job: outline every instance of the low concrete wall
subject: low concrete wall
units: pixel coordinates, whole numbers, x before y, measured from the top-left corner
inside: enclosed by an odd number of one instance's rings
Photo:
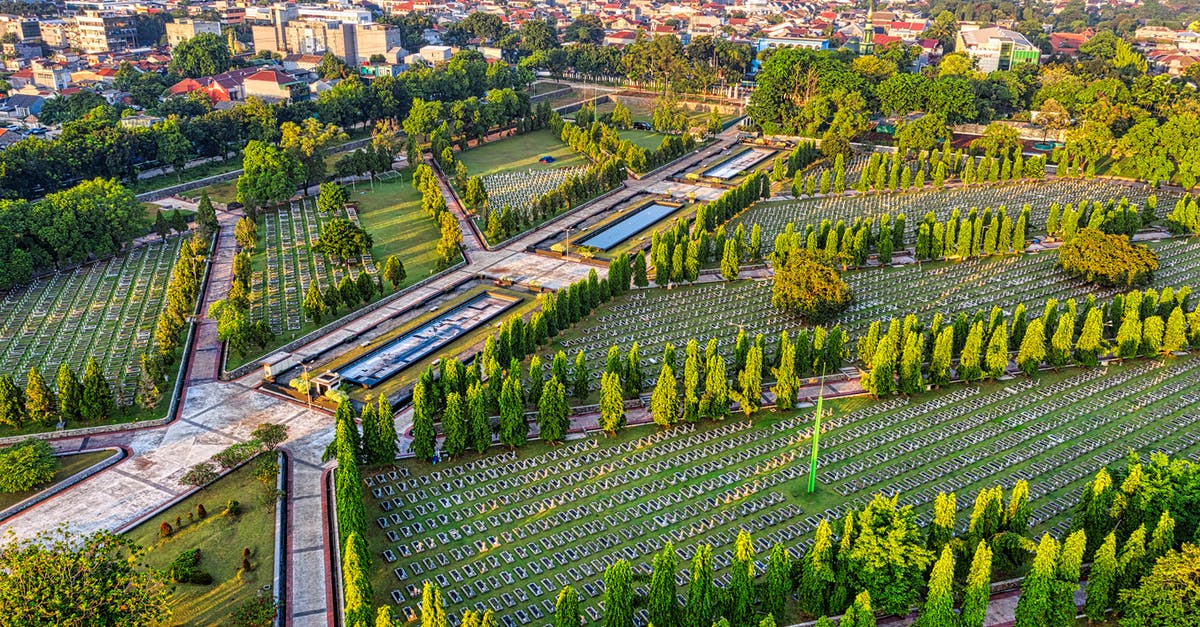
[[[45,501],[63,491],[93,476],[126,458],[128,454],[123,448],[115,447],[106,447],[97,449],[88,449],[76,452],[72,452],[69,454],[98,452],[106,450],[114,451],[114,455],[59,482],[52,485],[40,492],[0,512],[0,522]]]

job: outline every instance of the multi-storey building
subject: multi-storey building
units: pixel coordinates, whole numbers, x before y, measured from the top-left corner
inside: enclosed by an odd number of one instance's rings
[[[76,46],[86,53],[115,52],[125,51],[135,46],[136,28],[128,15],[109,11],[87,10],[75,16],[76,29]]]
[[[165,24],[167,44],[172,48],[182,42],[192,38],[202,33],[221,35],[221,24],[217,22],[186,19],[182,19]]]
[[[995,27],[971,29],[965,25],[957,34],[956,51],[960,51],[975,59],[980,70],[987,73],[999,70],[1008,70],[1023,64],[1038,64],[1040,57],[1040,49],[1031,43],[1021,34],[1011,30]]]

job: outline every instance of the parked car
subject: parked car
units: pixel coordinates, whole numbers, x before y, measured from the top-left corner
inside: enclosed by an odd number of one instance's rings
[[[638,121],[633,123],[633,128],[637,130],[643,130],[647,131],[652,130],[650,123]]]

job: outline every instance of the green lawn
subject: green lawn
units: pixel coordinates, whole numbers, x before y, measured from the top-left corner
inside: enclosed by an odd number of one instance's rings
[[[620,137],[646,149],[652,151],[660,148],[663,138],[667,136],[653,131],[637,130],[630,129],[618,131]]]
[[[457,154],[458,159],[464,163],[471,176],[484,176],[508,170],[529,169],[549,169],[588,165],[588,160],[558,139],[550,128],[490,142]],[[547,155],[554,157],[556,162],[548,164],[540,163],[538,159]]]
[[[363,227],[373,238],[372,255],[380,265],[389,255],[396,255],[402,260],[409,278],[407,284],[429,276],[435,270],[437,258],[435,247],[440,235],[438,225],[421,209],[420,194],[411,184],[411,178],[406,171],[396,178],[385,182],[378,181],[374,183],[374,192],[369,184],[358,184],[351,194],[351,200],[359,203],[359,217]]]
[[[165,568],[183,551],[198,548],[202,551],[199,567],[213,576],[212,585],[178,583],[170,601],[172,612],[171,625],[228,625],[230,614],[238,605],[252,598],[265,586],[271,586],[274,571],[275,483],[273,477],[269,486],[254,478],[255,460],[204,488],[152,519],[127,532],[126,536],[147,550],[141,562],[155,568]],[[225,504],[231,500],[238,500],[240,513],[236,515],[223,515]],[[169,538],[160,538],[160,524],[167,521],[175,529]],[[243,551],[248,548],[251,570],[242,572]],[[194,518],[199,504],[208,511],[205,519]],[[273,460],[275,453],[266,453]]]
[[[187,198],[195,199],[199,199],[202,191],[207,191],[212,202],[217,203],[229,204],[237,200],[236,178],[229,181],[213,184],[200,188],[181,193],[180,195]]]
[[[60,466],[59,470],[55,473],[51,483],[46,486],[25,492],[17,493],[0,493],[0,510],[4,510],[90,467],[100,463],[116,454],[113,450],[100,451],[59,456]]]

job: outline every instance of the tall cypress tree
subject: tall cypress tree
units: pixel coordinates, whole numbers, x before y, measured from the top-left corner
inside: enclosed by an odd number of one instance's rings
[[[367,562],[366,543],[356,530],[348,536],[343,551],[342,571],[345,602],[345,615],[347,627],[369,627],[372,614],[373,594]]]
[[[964,381],[969,382],[978,381],[982,376],[982,343],[983,325],[982,321],[977,321],[971,328],[968,334],[959,360],[958,375]]]
[[[981,627],[986,617],[987,609],[990,598],[990,584],[992,564],[992,552],[987,542],[982,542],[977,546],[967,579],[960,615],[960,627]]]
[[[421,627],[446,627],[448,623],[444,603],[442,599],[440,587],[431,582],[425,581],[423,589],[421,607]]]
[[[928,590],[925,602],[914,625],[916,627],[956,627],[957,617],[954,612],[954,600],[953,589],[955,564],[954,553],[950,546],[944,546],[939,558],[934,565],[929,579]]]
[[[573,396],[578,400],[583,400],[588,396],[589,388],[589,373],[586,358],[584,351],[580,350],[575,356],[572,373],[573,391]]]
[[[428,461],[433,459],[436,446],[436,433],[434,425],[432,401],[429,397],[429,392],[424,381],[419,380],[414,387],[412,395],[413,421],[412,442],[409,448],[415,457]]]
[[[610,435],[614,435],[625,425],[625,413],[622,396],[622,390],[619,374],[606,372],[602,376],[600,394],[600,427]]]
[[[1103,330],[1103,318],[1102,311],[1098,308],[1092,308],[1088,312],[1075,348],[1074,356],[1076,363],[1086,367],[1094,367],[1098,365],[1100,352],[1104,349]]]
[[[452,457],[459,455],[467,449],[468,439],[468,422],[465,402],[461,394],[457,392],[450,392],[446,398],[446,407],[443,413],[442,421],[445,438],[443,445],[443,451]]]
[[[558,442],[563,440],[569,424],[568,414],[569,410],[566,399],[565,388],[556,378],[552,378],[543,388],[543,393],[538,405],[539,413],[538,417],[541,440],[548,442]]]
[[[655,423],[664,428],[669,428],[679,420],[679,407],[677,387],[677,381],[669,364],[664,362],[660,371],[659,376],[652,394],[650,407],[652,416]]]
[[[1117,562],[1116,555],[1116,537],[1114,532],[1110,532],[1095,554],[1086,586],[1086,599],[1083,611],[1091,622],[1102,620],[1107,610],[1113,605],[1115,591]]]
[[[114,407],[113,394],[109,382],[100,369],[98,362],[93,357],[88,359],[83,380],[82,401],[80,407],[83,419],[91,421],[105,418],[110,415]]]
[[[1030,322],[1022,339],[1017,358],[1017,366],[1028,376],[1033,376],[1038,370],[1046,355],[1044,327],[1044,318],[1038,318]]]
[[[654,556],[647,606],[651,623],[655,625],[676,625],[678,620],[677,616],[679,610],[676,603],[676,588],[675,579],[677,567],[673,544],[668,540],[662,551]]]
[[[605,627],[633,627],[633,600],[632,575],[629,563],[624,560],[619,560],[606,569],[604,576],[605,587],[604,612],[604,621]]]
[[[1023,581],[1015,616],[1015,627],[1044,627],[1052,624],[1053,596],[1057,585],[1056,573],[1059,556],[1059,544],[1046,533],[1040,541],[1032,567]]]
[[[524,415],[524,406],[521,396],[521,384],[519,374],[510,372],[509,376],[505,377],[499,401],[500,413],[499,433],[501,442],[513,448],[526,444],[529,427]]]
[[[955,493],[946,494],[940,491],[935,500],[932,520],[928,529],[926,547],[932,554],[940,554],[942,548],[949,544],[955,531],[957,510]]]
[[[58,395],[58,410],[60,418],[64,423],[72,423],[81,419],[82,387],[74,372],[66,363],[60,364],[56,379],[56,384]]]
[[[380,451],[383,441],[383,435],[380,430],[380,425],[376,413],[376,407],[369,399],[364,405],[360,416],[363,442],[363,457],[368,464],[379,464],[387,462]]]
[[[755,591],[754,584],[755,574],[754,549],[752,540],[748,532],[740,530],[735,545],[733,564],[731,568],[731,579],[728,591],[728,603],[727,616],[735,627],[745,625],[751,621],[754,612],[753,605],[755,598]]]
[[[1117,590],[1125,590],[1135,588],[1144,573],[1146,549],[1146,533],[1145,526],[1141,525],[1130,534],[1123,547],[1118,558],[1117,579]]]
[[[470,433],[471,446],[477,453],[482,453],[492,444],[492,430],[489,417],[489,404],[487,398],[487,390],[481,382],[476,381],[470,384],[467,391],[467,407],[471,424]]]
[[[350,534],[357,533],[361,538],[365,533],[365,515],[362,496],[362,481],[358,465],[358,456],[355,450],[349,426],[345,421],[338,421],[336,429],[334,444],[336,450],[337,468],[334,475],[335,483],[335,513],[338,525],[339,539],[344,547]]]
[[[792,560],[788,551],[783,545],[777,543],[772,548],[765,577],[765,588],[762,598],[763,611],[774,617],[778,621],[783,621],[785,617],[786,601],[792,591]]]
[[[748,350],[745,367],[739,375],[741,409],[744,415],[748,416],[758,410],[761,406],[762,384],[762,363],[763,359],[762,348],[756,344]]]
[[[28,373],[25,391],[25,404],[27,414],[32,421],[41,425],[49,425],[53,423],[57,409],[57,400],[41,373],[36,367],[32,367]]]
[[[710,627],[713,621],[713,617],[718,600],[718,591],[713,582],[712,546],[705,544],[697,547],[693,557],[687,603],[683,610],[683,624],[687,627]]]
[[[985,360],[985,364],[988,378],[997,379],[1004,375],[1009,362],[1009,355],[1008,348],[1009,344],[1007,323],[1002,321],[998,327],[993,331],[988,343]]]
[[[831,610],[828,599],[835,580],[834,567],[834,550],[831,525],[823,517],[818,524],[813,543],[804,554],[802,559],[801,574],[798,593],[800,606],[808,613],[814,615],[822,615],[835,610]]]
[[[1056,588],[1053,595],[1051,614],[1051,624],[1066,625],[1073,622],[1077,613],[1077,608],[1075,602],[1075,594],[1079,586],[1083,556],[1086,545],[1086,534],[1081,530],[1076,530],[1062,544],[1057,572]]]
[[[572,586],[566,585],[561,590],[557,598],[555,609],[555,627],[579,627],[581,620],[578,604],[578,595]]]

